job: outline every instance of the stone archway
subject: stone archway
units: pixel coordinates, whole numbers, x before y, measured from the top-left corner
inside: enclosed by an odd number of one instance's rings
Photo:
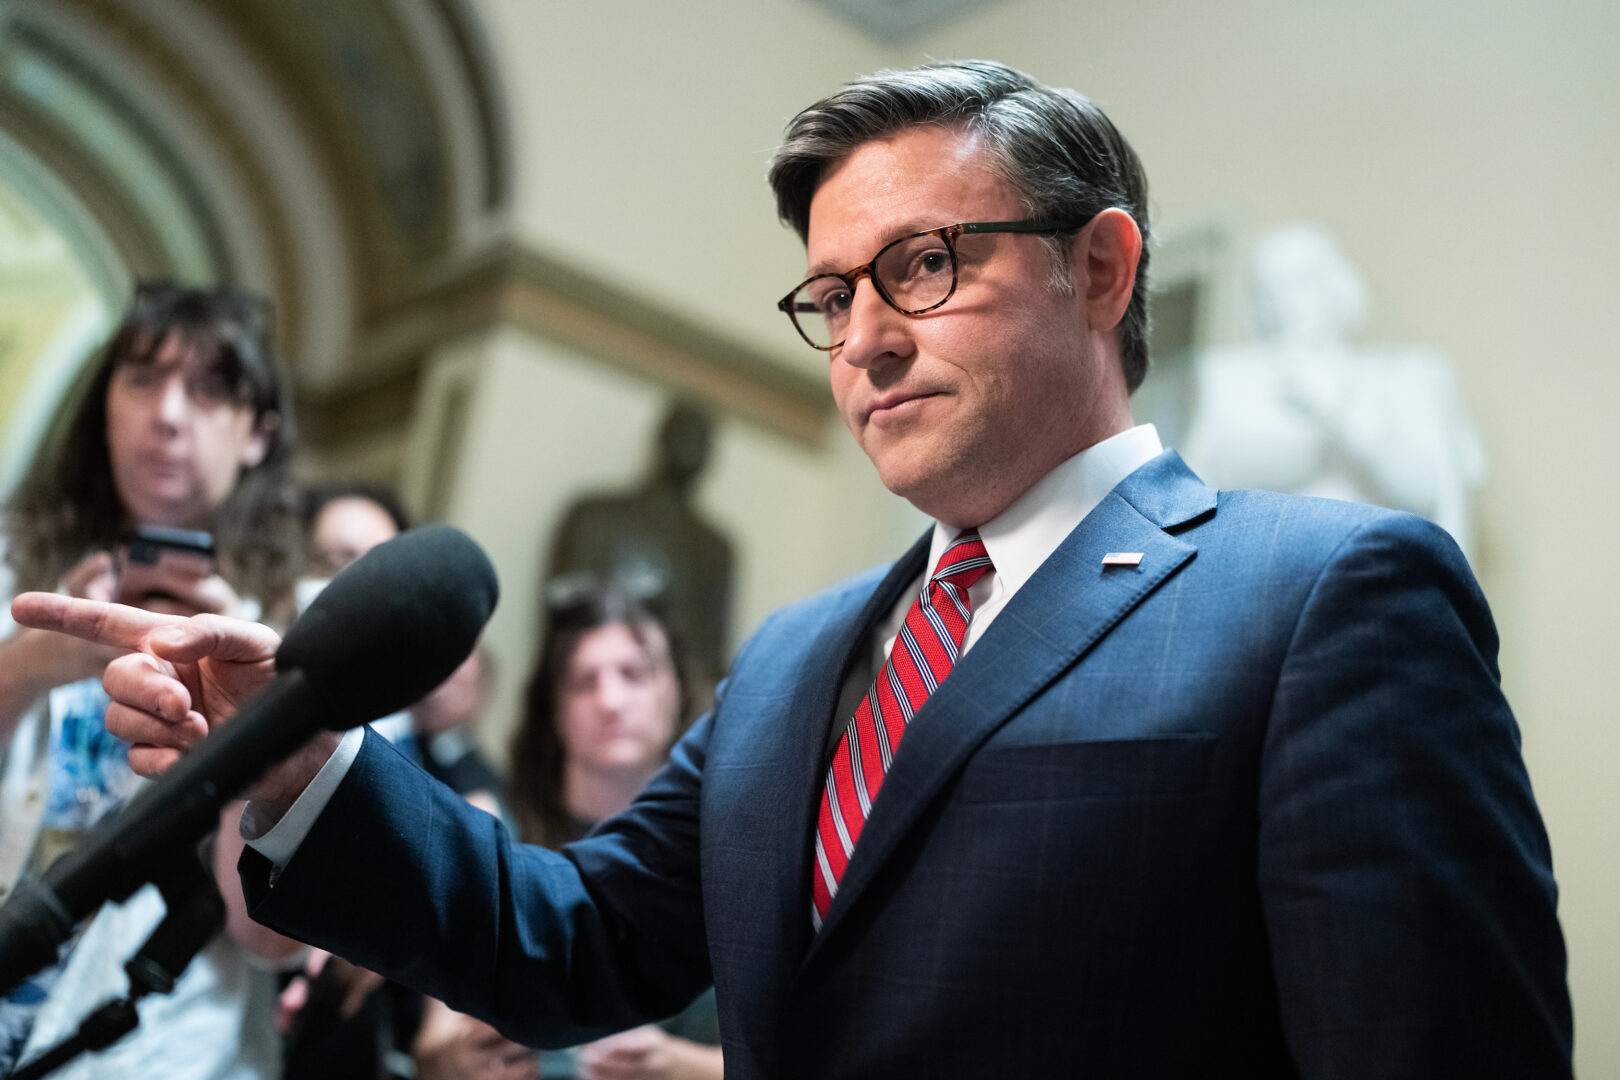
[[[14,0],[0,10],[0,161],[50,179],[80,222],[80,253],[110,312],[119,309],[132,279],[149,275],[229,283],[261,290],[277,299],[279,337],[298,398],[305,471],[315,476],[340,471],[399,481],[431,358],[459,338],[508,325],[804,443],[817,444],[831,414],[823,387],[715,331],[512,239],[506,220],[513,182],[501,79],[483,45],[481,22],[464,0]]]
[[[144,276],[231,283],[264,291],[277,299],[279,336],[316,451],[355,436],[354,421],[399,428],[412,403],[415,358],[370,347],[376,323],[410,303],[487,237],[509,189],[500,106],[474,21],[456,0],[355,0],[338,5],[292,0],[18,0],[0,11],[0,176],[14,227],[58,237],[107,313],[119,310],[132,280]],[[7,355],[9,402],[41,400],[40,386],[66,385],[60,351],[31,346]],[[37,314],[38,301],[14,287],[3,301],[18,322]],[[362,393],[373,406],[357,413],[351,399]]]

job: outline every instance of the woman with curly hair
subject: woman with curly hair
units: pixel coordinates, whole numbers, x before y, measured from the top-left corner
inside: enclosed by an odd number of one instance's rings
[[[293,416],[270,344],[268,303],[256,296],[231,290],[187,289],[163,283],[143,283],[117,331],[69,395],[68,404],[9,503],[4,516],[5,564],[11,573],[10,592],[63,588],[70,592],[110,599],[114,594],[114,553],[124,535],[136,525],[156,525],[210,532],[217,548],[218,573],[169,583],[180,608],[241,611],[243,596],[274,622],[290,614],[292,584],[302,558],[297,496],[290,479]],[[41,692],[99,673],[106,658],[92,647],[23,629],[0,641],[0,736],[6,736]]]
[[[110,342],[86,371],[5,512],[0,593],[45,588],[184,614],[212,611],[279,622],[290,614],[301,549],[297,499],[288,472],[294,424],[270,342],[268,304],[260,297],[228,289],[198,289],[143,283]],[[101,673],[112,654],[93,646],[10,626],[9,612],[0,615],[0,746],[5,746],[0,792],[0,885],[8,886],[26,870],[40,870],[130,797],[139,784],[127,762],[128,747],[105,732]],[[121,1075],[263,1075],[264,1069],[243,1072],[243,1062],[274,1063],[273,1017],[273,977],[243,968],[242,948],[262,959],[276,959],[297,947],[248,920],[232,869],[241,804],[232,804],[217,844],[214,868],[227,904],[229,939],[219,954],[188,969],[189,986],[211,977],[213,985],[143,1005],[144,1031],[166,1026],[153,1015],[186,1007],[190,1032],[208,1007],[220,1012],[210,1045],[187,1039],[192,1068],[177,1074],[160,1059],[177,1051],[172,1039],[143,1051],[138,1036],[107,1052],[126,1056],[99,1066]],[[105,908],[56,967],[40,973],[0,1000],[0,1075],[93,1004],[68,988],[96,985],[86,966],[120,965],[141,914],[136,897],[120,912]],[[129,535],[151,527],[185,532],[199,547],[189,556],[143,564]],[[264,1002],[249,992],[266,981]]]

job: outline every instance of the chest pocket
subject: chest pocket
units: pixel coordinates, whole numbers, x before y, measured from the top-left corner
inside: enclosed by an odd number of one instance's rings
[[[1185,732],[1121,740],[1099,740],[1007,745],[987,744],[967,764],[955,791],[955,800],[970,803],[1138,798],[1196,794],[1208,787],[1218,738],[1209,732]]]

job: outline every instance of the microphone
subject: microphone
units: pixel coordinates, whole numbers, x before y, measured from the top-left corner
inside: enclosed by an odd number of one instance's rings
[[[214,831],[221,807],[322,729],[344,730],[402,709],[420,699],[447,678],[471,652],[498,599],[498,584],[488,557],[472,539],[450,526],[415,529],[376,547],[338,575],[288,631],[275,656],[276,678],[228,723],[204,739],[118,813],[100,823],[79,848],[59,859],[39,880],[26,875],[0,909],[0,994],[54,959],[78,922],[106,900],[123,900],[145,883],[164,857]]]

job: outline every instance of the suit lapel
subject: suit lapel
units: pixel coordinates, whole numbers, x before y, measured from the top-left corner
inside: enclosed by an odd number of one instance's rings
[[[830,700],[818,701],[818,710],[810,715],[818,717],[825,715],[827,721],[822,734],[822,749],[817,765],[817,779],[821,779],[845,727],[848,716],[834,714],[847,681],[862,658],[860,652],[874,647],[871,637],[900,601],[905,590],[925,572],[933,533],[931,527],[891,568],[881,583],[868,599],[856,621],[853,634],[840,643],[838,654],[841,663],[835,679],[817,689],[830,695]]]
[[[774,853],[775,874],[758,874],[758,866],[736,868],[737,880],[746,880],[747,904],[767,904],[785,956],[800,957],[808,946],[811,929],[810,875],[813,861],[813,836],[826,764],[827,731],[842,727],[834,712],[845,676],[860,649],[868,648],[872,630],[892,610],[904,589],[921,573],[927,556],[931,532],[895,563],[858,610],[851,604],[842,612],[832,612],[832,629],[816,636],[792,678],[804,692],[792,695],[789,712],[750,726],[759,740],[751,755],[755,760],[784,762],[784,770],[774,790],[787,793],[754,850]],[[772,991],[757,985],[742,1010],[770,1009],[791,984],[794,969],[791,963],[785,967],[755,964],[737,974],[746,982],[768,973],[777,977]]]
[[[897,603],[903,589],[921,573],[930,544],[927,534],[891,567],[854,619],[844,624],[842,633],[827,634],[806,658],[800,685],[808,689],[807,697],[794,703],[794,716],[782,723],[770,724],[767,730],[790,743],[782,756],[796,771],[782,790],[809,793],[809,797],[792,811],[777,815],[777,833],[769,850],[795,853],[788,871],[778,877],[779,899],[790,918],[809,927],[809,875],[813,857],[813,835],[830,744],[828,732],[842,730],[842,719],[834,715],[844,680],[860,649],[867,648],[872,630]]]
[[[807,963],[872,881],[902,839],[979,745],[1031,698],[1069,668],[1110,629],[1197,552],[1194,545],[1167,532],[1214,510],[1215,496],[1168,450],[1127,478],[1090,513],[1011,600],[914,719],[870,814],[829,913],[807,956]],[[1103,555],[1117,550],[1143,553],[1138,566],[1103,567]]]

